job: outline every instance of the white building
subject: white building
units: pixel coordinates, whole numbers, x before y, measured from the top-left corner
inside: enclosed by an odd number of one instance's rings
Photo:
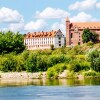
[[[42,32],[44,31],[40,32],[36,32],[30,33],[30,32],[25,35],[24,39],[24,43],[26,46],[28,50],[43,49],[50,49],[50,46],[53,45],[54,45],[54,48],[58,48],[64,46],[65,44],[65,39],[63,33],[62,34],[61,30],[55,31],[52,30],[51,32]]]

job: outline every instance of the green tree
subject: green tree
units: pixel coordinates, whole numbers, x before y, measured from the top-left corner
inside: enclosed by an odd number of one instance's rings
[[[6,32],[0,32],[0,53],[3,54],[13,52],[18,53],[22,52],[25,48],[24,43],[24,36],[21,34],[17,32],[18,33],[10,32],[12,31],[8,31]]]
[[[2,62],[2,66],[1,71],[7,72],[10,71],[16,71],[17,61],[12,55],[10,55]]]
[[[91,69],[96,70],[94,71],[100,72],[100,51],[99,50],[95,50],[91,52],[88,57],[89,57],[89,60],[91,64]]]
[[[92,32],[87,28],[83,30],[82,39],[83,39],[83,43],[86,43],[90,41],[95,43],[96,42],[98,41],[99,35],[94,32]]]
[[[36,67],[37,59],[37,55],[36,54],[32,54],[30,55],[29,56],[27,60],[26,59],[25,65],[26,71],[31,72],[37,72],[38,71]]]

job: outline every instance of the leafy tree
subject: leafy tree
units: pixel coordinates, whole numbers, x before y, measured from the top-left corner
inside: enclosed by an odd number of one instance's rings
[[[92,32],[87,28],[83,30],[82,39],[83,39],[83,43],[86,43],[90,41],[94,42],[94,43],[98,41],[99,35],[94,32]]]
[[[15,58],[11,55],[10,55],[2,62],[2,66],[1,71],[7,72],[10,71],[16,71],[17,62]]]
[[[24,43],[24,36],[23,35],[18,33],[19,32],[16,33],[9,31],[5,32],[0,32],[0,53],[3,54],[13,52],[18,53],[22,52],[25,48]]]
[[[92,51],[89,55],[89,60],[91,64],[91,69],[96,70],[94,71],[100,72],[100,51],[99,50],[96,50]]]
[[[37,55],[35,54],[31,54],[27,60],[26,61],[25,65],[26,71],[31,72],[37,72],[38,71],[36,67],[37,57]]]

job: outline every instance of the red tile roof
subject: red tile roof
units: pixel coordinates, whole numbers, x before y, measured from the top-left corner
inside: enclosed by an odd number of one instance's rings
[[[42,32],[44,31],[40,32],[28,32],[25,36],[25,38],[35,38],[48,37],[54,37],[56,35],[57,31],[53,31],[53,30],[49,32]]]
[[[72,27],[76,26],[81,29],[87,28],[92,29],[100,29],[100,22],[78,22],[76,23],[71,23]]]

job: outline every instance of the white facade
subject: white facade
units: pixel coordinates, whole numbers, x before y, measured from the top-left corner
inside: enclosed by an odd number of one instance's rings
[[[56,31],[58,32],[55,32],[54,36],[49,36],[45,37],[47,36],[41,37],[43,36],[37,37],[35,37],[31,38],[33,37],[29,38],[31,37],[26,38],[25,36],[24,43],[26,46],[28,50],[32,50],[41,49],[50,49],[50,46],[53,45],[54,45],[54,48],[58,48],[64,46],[65,42],[65,40],[64,36],[60,30]]]

